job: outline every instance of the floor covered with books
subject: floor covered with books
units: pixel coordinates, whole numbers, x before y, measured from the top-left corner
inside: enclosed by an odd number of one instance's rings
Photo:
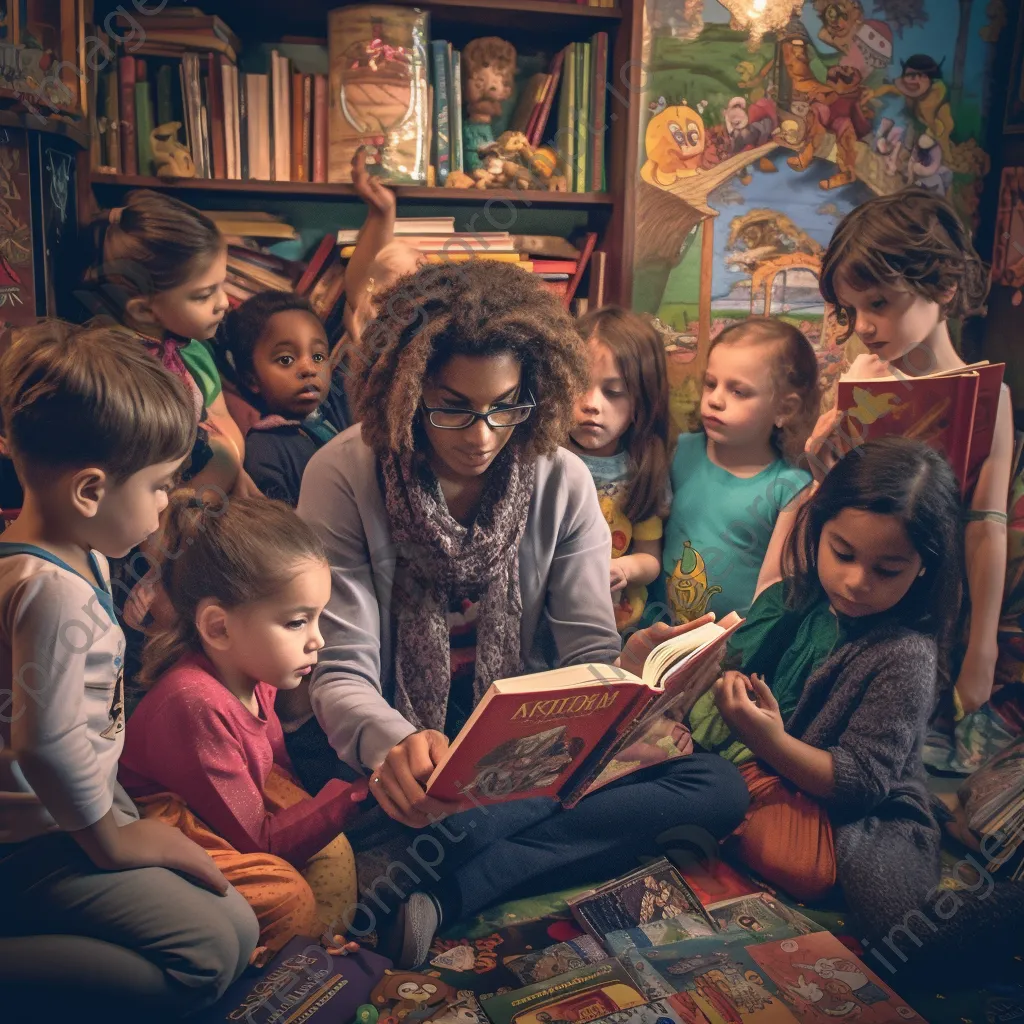
[[[1003,1024],[1024,1020],[1024,961],[1012,977],[970,978],[936,977],[930,986],[898,986],[896,978],[873,962],[846,927],[842,908],[813,909],[781,899],[723,861],[712,867],[684,867],[682,872],[696,895],[709,907],[716,924],[736,933],[743,928],[750,934],[736,945],[774,947],[787,955],[773,966],[765,955],[752,957],[771,974],[759,976],[783,982],[809,1013],[794,1014],[777,1000],[765,1002],[765,989],[751,986],[741,953],[731,966],[721,952],[724,936],[697,937],[663,946],[672,936],[647,926],[658,946],[623,954],[634,959],[661,948],[674,966],[684,957],[694,971],[685,976],[676,965],[662,977],[683,993],[684,1002],[657,999],[645,1006],[608,1017],[616,1024],[728,1024],[758,1022],[895,1021],[925,1020],[931,1024]],[[581,889],[505,904],[439,936],[432,947],[430,964],[423,968],[452,988],[453,1008],[437,1019],[448,1024],[488,1024],[471,996],[485,998],[583,968],[610,954],[584,932],[567,904],[587,890]],[[857,963],[836,961],[843,955],[833,936],[899,993],[896,999],[867,980]],[[949,849],[945,855],[945,885],[956,887],[953,874],[960,855]],[[539,1024],[560,1024],[557,1013],[535,1015]],[[382,1009],[381,1024],[385,1024],[388,1009]],[[778,990],[767,980],[768,994]],[[787,907],[799,913],[790,918]]]

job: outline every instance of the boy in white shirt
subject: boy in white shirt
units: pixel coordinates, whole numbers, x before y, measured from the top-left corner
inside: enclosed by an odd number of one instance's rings
[[[48,1000],[60,1006],[102,999],[105,1019],[113,1011],[131,1020],[191,1012],[215,1001],[246,966],[259,936],[254,914],[205,853],[174,828],[140,818],[115,778],[124,735],[123,670],[125,639],[116,619],[105,557],[121,557],[157,530],[169,487],[193,444],[194,414],[185,388],[125,332],[50,322],[25,333],[0,360],[0,403],[6,439],[26,495],[21,514],[0,538],[0,907],[0,987],[7,998],[28,998],[37,1013]]]

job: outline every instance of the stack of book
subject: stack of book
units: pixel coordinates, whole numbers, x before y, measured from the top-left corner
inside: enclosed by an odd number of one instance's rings
[[[1024,738],[1019,737],[975,772],[960,788],[958,795],[970,828],[981,839],[981,849],[987,861],[987,870],[994,871],[1005,866],[1010,878],[1016,882],[1024,877],[1024,859],[1020,852],[1024,839]]]
[[[504,231],[462,233],[455,231],[455,217],[420,217],[416,218],[397,218],[395,226],[395,238],[424,254],[428,262],[437,263],[447,261],[460,262],[472,259],[481,259],[512,263],[537,277],[545,288],[563,299],[567,306],[572,299],[593,253],[597,237],[593,232],[585,236],[581,250],[567,244],[563,239],[550,239],[546,236],[514,236]],[[359,233],[358,229],[342,229],[337,234],[341,260],[348,260],[354,252]],[[546,255],[553,244],[555,255]],[[601,263],[603,281],[603,259]]]

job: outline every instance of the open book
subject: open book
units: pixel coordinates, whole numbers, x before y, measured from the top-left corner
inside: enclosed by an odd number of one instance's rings
[[[900,375],[857,380],[849,379],[839,381],[836,406],[843,416],[842,430],[857,443],[886,436],[897,435],[919,439],[942,453],[950,463],[965,494],[973,489],[982,466],[991,451],[1001,386],[1005,365],[980,362],[959,369],[915,377]]]
[[[706,623],[666,641],[648,655],[641,678],[611,665],[585,664],[493,682],[427,783],[427,794],[451,802],[467,796],[482,805],[535,796],[553,796],[569,808],[592,791],[638,769],[684,756],[693,749],[686,719],[695,702],[715,681],[728,637],[743,621],[733,612],[719,623]]]

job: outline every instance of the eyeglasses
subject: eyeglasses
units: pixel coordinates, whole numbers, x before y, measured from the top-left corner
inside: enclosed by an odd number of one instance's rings
[[[472,426],[479,420],[483,419],[492,430],[510,428],[525,422],[537,404],[531,392],[527,391],[528,399],[526,403],[500,407],[483,414],[472,410],[442,407],[438,408],[429,407],[421,399],[421,405],[431,425],[438,429],[455,430],[467,429]]]

